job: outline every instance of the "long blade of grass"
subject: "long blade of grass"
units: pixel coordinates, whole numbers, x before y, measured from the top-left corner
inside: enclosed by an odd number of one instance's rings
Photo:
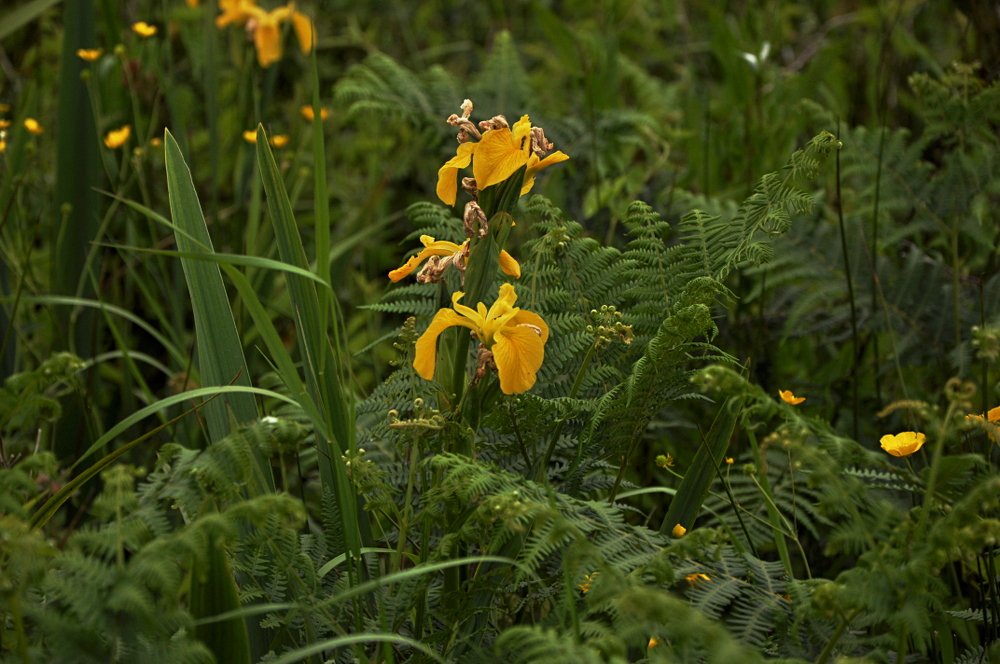
[[[88,449],[74,464],[72,468],[118,436],[130,427],[156,412],[185,401],[220,394],[255,394],[277,399],[292,404],[297,404],[292,398],[266,389],[247,386],[228,385],[226,386],[203,387],[167,397],[135,412],[121,421],[96,440]]]
[[[338,372],[326,336],[326,328],[314,282],[289,273],[287,280],[290,295],[296,314],[299,340],[308,388],[313,399],[325,413],[330,437],[316,436],[321,479],[325,492],[335,498],[335,510],[342,524],[326,524],[342,530],[345,545],[355,556],[359,556],[362,544],[356,495],[347,475],[342,455],[353,446],[354,428],[353,403],[347,402],[350,397],[343,392]],[[257,160],[279,253],[284,262],[306,269],[309,265],[287,193],[262,125],[258,125],[256,145]]]
[[[181,262],[192,303],[200,374],[203,385],[226,385],[236,376],[237,384],[250,386],[250,378],[234,319],[218,265],[182,258]],[[178,248],[186,252],[213,252],[212,243],[193,181],[180,149],[172,134],[166,130],[164,144],[169,204],[174,223],[199,241],[196,245],[184,235],[175,236]],[[249,394],[241,394],[211,404],[205,411],[211,438],[214,443],[230,434],[230,425],[226,406],[230,407],[237,422],[253,421],[259,416],[255,400]],[[258,459],[266,473],[270,476],[270,465]]]
[[[183,367],[186,363],[187,359],[171,341],[146,321],[129,311],[117,306],[85,298],[62,296],[43,295],[41,296],[26,296],[21,298],[22,303],[57,305],[101,309],[126,319],[142,329],[160,343],[176,362]],[[2,297],[0,302],[12,302],[14,298],[8,297]]]
[[[29,528],[36,529],[43,526],[60,507],[82,486],[121,456],[142,442],[206,404],[199,404],[173,419],[164,423],[147,433],[115,450],[82,472],[66,484],[41,507],[31,518],[29,522]],[[119,424],[120,430],[126,429]]]

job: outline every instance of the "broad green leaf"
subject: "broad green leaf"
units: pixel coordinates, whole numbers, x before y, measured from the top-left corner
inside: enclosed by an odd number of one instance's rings
[[[14,32],[38,17],[45,11],[58,4],[62,0],[31,0],[12,10],[7,11],[0,22],[0,42]]]
[[[248,370],[219,267],[206,262],[182,258],[181,262],[192,301],[200,377],[203,386],[235,384],[247,386],[251,384]],[[212,243],[192,179],[179,147],[168,129],[164,139],[167,182],[171,214],[174,224],[196,239],[199,243],[190,242],[184,234],[175,237],[179,250],[186,252],[213,252]],[[211,438],[214,443],[231,433],[226,405],[230,408],[237,422],[252,421],[258,417],[256,402],[246,393],[210,403],[206,409],[206,417]],[[266,463],[266,470],[270,473],[270,465]]]
[[[237,586],[226,556],[226,550],[218,539],[209,533],[204,561],[195,556],[191,572],[191,585],[189,607],[192,618],[199,619],[237,611],[241,608]],[[251,658],[246,624],[243,618],[236,616],[219,620],[199,623],[196,629],[196,636],[214,653],[217,664],[250,664]]]
[[[731,397],[723,404],[711,428],[705,437],[706,444],[699,448],[672,501],[660,529],[660,533],[670,533],[677,524],[688,530],[692,527],[704,500],[717,473],[718,466],[723,460],[738,419],[742,405],[742,399]]]

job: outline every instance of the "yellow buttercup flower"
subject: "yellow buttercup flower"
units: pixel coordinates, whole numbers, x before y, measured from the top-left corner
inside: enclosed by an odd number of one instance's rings
[[[44,129],[36,119],[30,117],[24,120],[23,125],[28,132],[34,135],[39,135],[44,133]]]
[[[533,150],[533,134],[529,116],[525,115],[511,127],[501,126],[485,131],[478,143],[461,142],[455,156],[439,168],[437,194],[444,203],[454,206],[457,194],[457,172],[472,163],[477,188],[481,190],[504,181],[523,166],[527,166],[520,194],[525,195],[533,186],[536,173],[551,165],[570,158],[559,150],[541,159]]]
[[[270,138],[269,141],[272,146],[276,148],[283,148],[289,143],[290,139],[288,135],[275,135]]]
[[[483,347],[492,352],[502,391],[506,394],[524,393],[536,383],[536,374],[544,360],[544,346],[549,334],[548,326],[539,315],[512,306],[517,298],[513,285],[503,284],[500,288],[498,298],[489,309],[480,302],[476,310],[458,303],[465,293],[457,292],[452,295],[453,309],[440,309],[425,332],[416,343],[416,354],[413,364],[419,375],[428,380],[434,377],[437,338],[446,329],[453,326],[464,326],[475,332]]]
[[[312,106],[301,106],[300,112],[305,119],[311,122],[314,120],[314,110]],[[325,121],[329,116],[329,110],[323,106],[320,111],[320,120]]]
[[[252,130],[244,131],[242,135],[245,141],[249,143],[255,143],[256,141],[257,132]]]
[[[111,149],[115,149],[121,147],[129,138],[131,131],[130,125],[126,125],[116,130],[112,130],[107,133],[104,139],[104,142],[107,147]]]
[[[688,530],[678,523],[673,527],[672,532],[673,537],[679,538],[685,535]]]
[[[0,154],[1,154],[6,150],[7,146],[7,144],[3,137],[0,137]]]
[[[78,57],[88,62],[92,62],[98,59],[103,53],[103,48],[97,48],[95,49],[79,49],[77,52]]]
[[[782,400],[787,403],[791,405],[796,405],[800,404],[805,401],[805,397],[797,397],[790,391],[787,390],[783,391],[779,391],[779,395]]]
[[[402,266],[389,272],[388,276],[393,282],[397,282],[409,275],[424,261],[432,256],[449,257],[461,253],[461,259],[463,266],[467,255],[469,240],[460,245],[444,240],[438,241],[428,235],[421,235],[420,240],[425,248],[411,258]],[[505,274],[520,278],[520,267],[516,260],[506,251],[500,251],[500,266]]]
[[[157,28],[142,21],[140,21],[133,24],[132,27],[133,32],[144,38],[151,37],[157,33]]]
[[[150,140],[150,145],[153,147],[159,147],[162,145],[162,141],[159,137],[155,137]]]
[[[707,575],[703,573],[693,573],[685,576],[685,580],[692,588],[699,588],[704,582],[712,582],[712,579]]]
[[[1000,422],[1000,407],[996,407],[989,410],[985,417],[982,415],[976,415],[972,414],[966,415],[966,420],[974,420],[987,421],[993,424]],[[989,438],[996,443],[997,439],[992,431],[988,431]]]
[[[659,642],[655,637],[651,637],[648,642],[647,648],[651,648],[656,646],[660,643]]]
[[[5,129],[11,126],[11,121],[6,119],[0,119],[0,129]]]
[[[880,444],[883,449],[890,454],[897,457],[903,457],[911,455],[920,449],[927,439],[923,433],[909,431],[894,435],[888,434],[881,437]]]

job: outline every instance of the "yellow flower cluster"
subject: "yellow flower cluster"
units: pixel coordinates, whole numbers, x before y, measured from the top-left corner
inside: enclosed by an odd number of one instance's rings
[[[460,304],[465,292],[452,293],[452,308],[441,308],[416,343],[416,353],[413,365],[419,375],[428,381],[434,378],[438,337],[448,328],[458,326],[469,328],[481,345],[479,364],[474,382],[490,368],[495,368],[502,392],[506,394],[522,393],[532,388],[544,359],[544,347],[549,335],[548,326],[539,315],[516,307],[517,295],[513,285],[505,283],[500,287],[498,297],[490,308],[480,301],[474,308]],[[474,162],[474,182],[465,182],[466,189],[477,199],[479,191],[507,180],[523,166],[528,167],[521,183],[521,196],[532,188],[535,174],[544,167],[568,159],[561,151],[544,157],[552,148],[540,128],[532,128],[528,116],[524,116],[511,129],[502,115],[481,123],[478,130],[469,118],[472,110],[472,101],[464,100],[462,117],[454,115],[447,121],[460,129],[458,154],[439,169],[437,195],[447,204],[454,205],[457,195],[457,171]],[[470,239],[460,244],[424,235],[419,238],[424,248],[387,276],[395,283],[411,274],[426,260],[427,264],[417,275],[419,282],[439,281],[447,268],[453,267],[465,275],[472,237],[486,237],[488,220],[475,200],[466,205],[465,230]],[[499,265],[505,274],[520,279],[520,265],[508,252],[500,250]],[[313,118],[312,107],[302,107],[302,113],[308,120]],[[479,142],[469,142],[469,135],[479,138]]]
[[[532,128],[529,117],[525,115],[510,128],[501,125],[486,131],[478,142],[461,142],[455,156],[439,168],[437,194],[444,203],[454,206],[457,195],[457,175],[459,170],[472,164],[477,187],[481,190],[504,181],[523,166],[527,166],[520,195],[528,193],[533,187],[536,173],[547,167],[570,158],[559,150],[541,159],[532,149]]]
[[[313,23],[307,16],[295,10],[294,3],[268,11],[256,5],[255,0],[219,0],[219,7],[223,13],[215,19],[218,28],[223,28],[231,24],[245,26],[248,32],[253,38],[260,66],[266,68],[281,58],[283,53],[281,27],[282,23],[290,20],[304,54],[310,53],[313,45]]]

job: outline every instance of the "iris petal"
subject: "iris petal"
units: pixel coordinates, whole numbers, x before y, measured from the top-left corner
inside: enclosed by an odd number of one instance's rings
[[[492,349],[502,391],[506,394],[513,394],[525,392],[530,389],[536,381],[536,374],[544,361],[544,341],[532,327],[508,324],[499,329],[494,336],[495,342]]]
[[[464,326],[476,331],[476,326],[469,320],[450,309],[440,309],[435,316],[430,325],[416,343],[416,352],[413,367],[421,377],[427,380],[432,380],[435,372],[437,339],[444,330],[453,326]]]
[[[521,274],[519,263],[506,251],[502,250],[499,257],[499,264],[503,272],[508,275],[516,278],[520,278]]]
[[[488,131],[477,145],[476,156],[473,165],[473,170],[477,185],[480,190],[499,183],[507,179],[522,166],[527,163],[530,152],[530,137],[515,138],[510,129],[502,128]],[[519,143],[527,141],[529,150],[525,150]]]
[[[454,207],[457,195],[457,174],[459,170],[468,166],[472,160],[472,155],[477,152],[478,143],[466,142],[459,145],[455,156],[443,165],[439,170],[436,192],[440,200],[450,206]]]

